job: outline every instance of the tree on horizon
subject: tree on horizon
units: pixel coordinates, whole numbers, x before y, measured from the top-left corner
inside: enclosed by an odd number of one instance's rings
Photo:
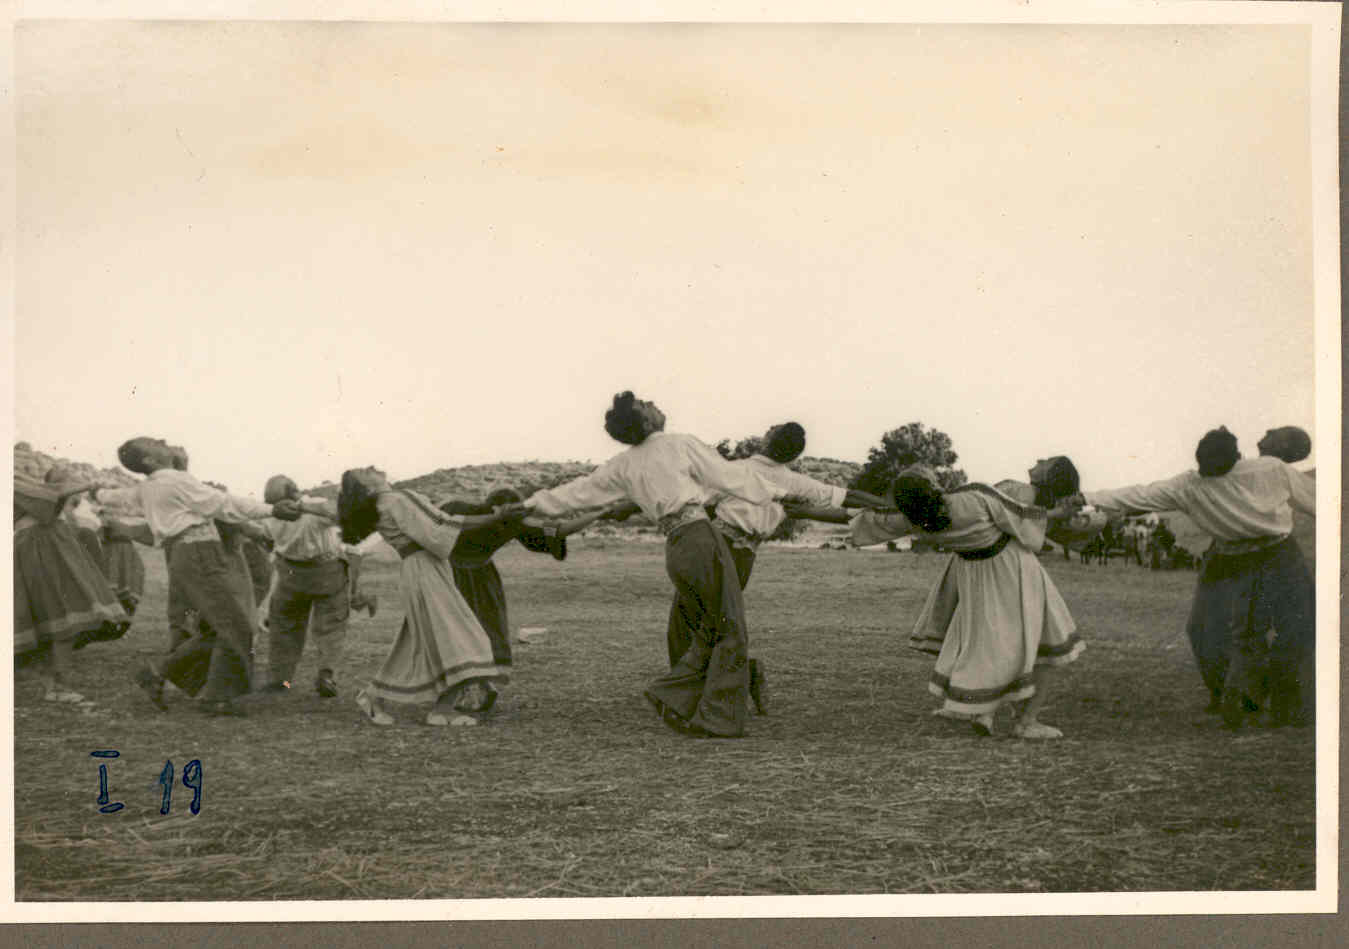
[[[934,469],[944,489],[949,490],[965,483],[967,478],[963,470],[954,467],[959,458],[948,435],[934,428],[929,428],[920,422],[912,422],[883,434],[879,444],[869,450],[867,462],[850,487],[884,496],[900,470],[912,464],[924,464]]]

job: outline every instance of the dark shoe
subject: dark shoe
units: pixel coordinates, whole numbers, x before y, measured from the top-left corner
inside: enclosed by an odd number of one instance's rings
[[[485,714],[495,705],[500,693],[492,684],[484,683],[484,696],[480,705],[475,711],[479,714]]]
[[[258,694],[266,695],[286,693],[290,690],[290,686],[288,682],[280,682],[278,683],[271,683],[258,690]]]
[[[135,674],[134,679],[137,685],[144,691],[151,702],[161,711],[167,711],[168,707],[163,698],[164,679],[160,676],[149,666],[145,664]]]
[[[321,670],[318,676],[316,684],[316,690],[318,695],[323,698],[330,698],[337,697],[338,693],[337,687],[330,670]]]
[[[217,717],[244,717],[246,713],[241,707],[231,700],[201,701],[199,710],[204,714]]]
[[[763,690],[766,680],[766,675],[760,662],[756,659],[749,659],[750,672],[749,693],[757,715],[767,715],[763,694]]]

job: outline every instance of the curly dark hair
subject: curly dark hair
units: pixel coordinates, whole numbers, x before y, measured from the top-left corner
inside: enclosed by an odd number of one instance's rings
[[[793,420],[775,427],[770,440],[764,445],[763,452],[767,457],[777,462],[786,463],[793,461],[805,450],[806,434],[803,426]]]
[[[1204,477],[1217,477],[1227,474],[1240,458],[1237,438],[1223,426],[1208,432],[1200,439],[1195,453],[1199,474]]]
[[[637,399],[631,391],[625,391],[614,395],[612,406],[605,414],[605,430],[612,438],[624,444],[633,445],[641,444],[647,434],[645,421],[636,408]]]
[[[141,474],[149,474],[146,465],[146,457],[155,445],[155,440],[147,436],[139,436],[128,440],[119,446],[117,451],[119,462],[128,470]]]
[[[934,533],[947,529],[952,523],[946,501],[940,489],[925,478],[914,475],[902,475],[895,479],[892,489],[892,495],[897,508],[915,525],[925,532]]]
[[[360,481],[357,470],[346,470],[342,475],[337,503],[339,524],[343,542],[350,544],[360,543],[374,531],[379,516],[376,504],[376,496]]]
[[[1046,460],[1049,464],[1049,470],[1042,481],[1035,484],[1036,493],[1035,504],[1040,507],[1051,508],[1060,500],[1076,493],[1080,490],[1080,478],[1077,469],[1067,456],[1054,456]]]

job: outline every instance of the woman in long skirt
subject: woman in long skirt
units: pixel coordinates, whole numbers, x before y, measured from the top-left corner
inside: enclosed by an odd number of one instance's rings
[[[344,543],[355,545],[377,530],[401,557],[400,582],[405,618],[388,657],[356,702],[375,725],[390,725],[394,721],[383,706],[387,703],[403,704],[434,703],[425,723],[435,726],[477,724],[476,718],[454,714],[454,704],[461,691],[472,683],[504,683],[509,679],[508,668],[495,658],[488,635],[455,584],[449,558],[462,529],[517,522],[524,516],[523,506],[507,506],[490,515],[454,517],[437,510],[429,500],[413,491],[390,488],[383,472],[373,467],[343,472],[337,510]]]
[[[62,485],[60,489],[16,475],[14,479],[14,654],[45,653],[48,665],[44,698],[49,701],[77,703],[84,699],[70,687],[69,676],[73,651],[88,642],[119,637],[127,627],[127,615],[92,560],[59,515],[65,500],[90,485]]]
[[[1216,539],[1203,563],[1188,627],[1210,695],[1217,691],[1219,709],[1228,727],[1240,728],[1268,689],[1270,724],[1309,724],[1314,713],[1315,603],[1313,579],[1292,532],[1292,509],[1315,515],[1315,481],[1275,455],[1242,460],[1235,437],[1223,427],[1206,433],[1196,448],[1197,471],[1189,471],[1167,480],[1111,490],[1084,492],[1085,501],[1097,507],[1129,513],[1177,510],[1186,513],[1198,528]],[[1213,654],[1226,652],[1226,664]]]
[[[101,524],[87,498],[82,495],[75,495],[62,505],[61,516],[98,569],[103,572],[103,554],[100,535]],[[80,480],[72,467],[57,465],[49,469],[44,478],[45,483],[59,491],[65,486],[75,484]]]
[[[143,519],[138,521],[116,517],[103,512],[101,537],[103,557],[103,572],[122,606],[129,615],[134,615],[144,592],[145,580],[145,568],[139,552],[135,549],[137,541],[153,543]]]
[[[690,435],[663,432],[666,417],[655,405],[626,392],[616,395],[604,419],[607,433],[630,447],[585,477],[532,495],[525,505],[539,515],[555,517],[631,501],[666,535],[666,571],[677,592],[680,611],[693,634],[691,645],[668,672],[651,681],[644,694],[670,729],[698,736],[737,737],[744,735],[749,687],[748,640],[743,601],[734,561],[723,538],[712,526],[703,505],[719,494],[761,504],[782,499],[787,493],[751,469],[730,464],[713,449]]]
[[[898,513],[864,511],[851,519],[853,544],[865,547],[913,533],[953,554],[927,599],[912,631],[910,646],[938,657],[927,688],[944,700],[940,715],[971,721],[980,734],[992,734],[996,710],[1008,703],[1023,703],[1012,728],[1015,736],[1028,739],[1061,738],[1061,730],[1039,721],[1038,714],[1046,698],[1050,670],[1074,661],[1085,647],[1066,605],[1037,557],[1049,531],[1064,539],[1074,511],[1060,501],[1077,491],[1077,473],[1066,457],[1041,461],[1032,471],[1033,486],[1001,481],[996,487],[973,482],[943,493],[937,474],[922,465],[908,468],[894,481],[893,494]],[[843,513],[788,507],[789,513],[825,520],[848,520]]]
[[[531,552],[550,555],[560,562],[567,557],[566,539],[600,518],[606,512],[596,512],[586,516],[563,522],[547,523],[533,520],[504,522],[462,531],[451,553],[450,562],[456,586],[488,634],[495,660],[502,666],[511,666],[513,661],[505,591],[500,574],[493,562],[495,553],[514,539]],[[449,515],[491,515],[498,506],[523,503],[521,496],[513,490],[506,488],[493,491],[482,504],[454,499],[439,507]],[[484,694],[466,696],[460,707],[482,712],[491,708],[498,696],[497,690],[488,683],[480,691]]]

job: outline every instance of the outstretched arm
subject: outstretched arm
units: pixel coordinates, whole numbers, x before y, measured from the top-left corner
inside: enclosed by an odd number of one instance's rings
[[[846,495],[843,506],[853,508],[867,508],[881,510],[893,507],[893,503],[879,496],[855,489],[848,489]]]
[[[535,492],[525,503],[526,508],[534,514],[551,517],[559,517],[575,511],[599,508],[628,500],[616,467],[611,460],[589,474],[556,487]]]
[[[788,516],[793,518],[819,521],[827,523],[846,524],[850,522],[852,515],[843,509],[836,507],[806,504],[784,501],[783,506]]]
[[[1184,509],[1184,498],[1183,485],[1190,479],[1190,474],[1186,473],[1173,478],[1148,484],[1140,484],[1116,489],[1085,492],[1081,495],[1091,506],[1132,514]]]
[[[558,537],[565,538],[582,530],[598,520],[605,518],[609,511],[601,510],[580,517],[561,521],[548,521],[535,517],[528,517],[524,520],[524,524],[529,527],[543,528],[552,527]]]

